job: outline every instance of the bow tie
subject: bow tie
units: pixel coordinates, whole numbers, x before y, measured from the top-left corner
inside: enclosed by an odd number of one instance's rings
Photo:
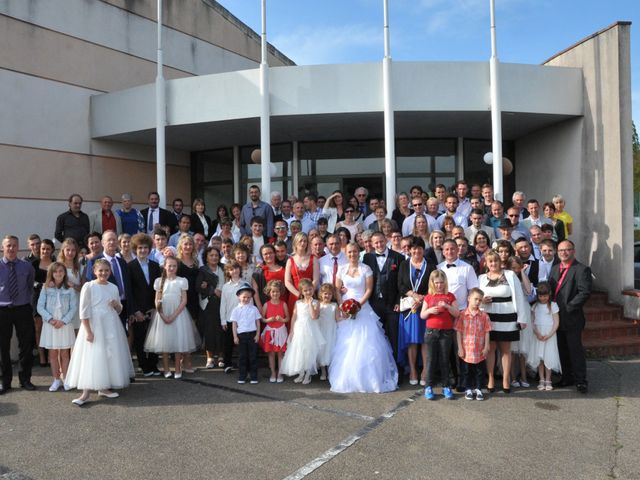
[[[376,256],[379,257],[385,257],[386,255],[384,253],[380,254],[376,253]]]
[[[455,264],[447,264],[446,267],[448,268],[457,267],[457,265]]]

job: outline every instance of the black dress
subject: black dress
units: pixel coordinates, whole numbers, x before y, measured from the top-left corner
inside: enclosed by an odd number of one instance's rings
[[[223,350],[224,331],[223,331],[220,320],[220,299],[215,293],[216,289],[223,289],[217,273],[212,272],[206,265],[200,268],[196,278],[196,285],[199,298],[208,300],[207,304],[204,310],[198,305],[199,309],[196,324],[200,334],[204,339],[205,349],[210,352],[219,353]],[[203,282],[207,283],[207,288],[200,288]],[[223,268],[219,266],[218,269]]]
[[[199,270],[197,263],[190,267],[181,262],[180,262],[178,267],[177,276],[179,276],[187,279],[188,283],[187,300],[187,309],[193,320],[198,319],[199,309],[199,303],[198,292],[196,286],[196,281]]]

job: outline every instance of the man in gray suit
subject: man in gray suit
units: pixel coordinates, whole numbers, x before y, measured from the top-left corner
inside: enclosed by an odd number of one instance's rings
[[[113,204],[113,199],[109,196],[104,195],[101,200],[101,208],[89,213],[90,228],[90,232],[95,232],[102,233],[108,230],[115,231],[118,236],[122,233],[122,227],[120,215],[116,215],[112,210]]]

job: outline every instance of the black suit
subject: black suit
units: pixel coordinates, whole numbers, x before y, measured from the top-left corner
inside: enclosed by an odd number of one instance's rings
[[[128,272],[129,282],[131,286],[131,296],[129,302],[131,315],[140,312],[145,316],[144,321],[138,321],[134,320],[131,326],[133,329],[133,345],[138,361],[139,366],[145,374],[157,370],[158,355],[151,353],[144,352],[144,344],[152,313],[155,309],[155,298],[154,281],[161,276],[162,271],[158,263],[154,261],[148,261],[149,273],[149,283],[147,281],[142,268],[138,260],[134,260],[128,264]]]
[[[158,219],[158,223],[163,226],[169,226],[171,233],[176,233],[177,229],[178,222],[174,214],[163,208],[159,208]],[[144,219],[145,223],[145,231],[148,226],[148,222],[149,208],[145,208],[140,212]]]
[[[529,265],[529,270],[528,268],[527,275],[529,280],[533,286],[537,287],[539,280],[539,260],[534,259],[530,258],[522,263]]]
[[[366,253],[363,258],[363,263],[367,265],[372,269],[374,281],[373,292],[369,301],[374,311],[379,317],[394,352],[394,358],[397,358],[398,336],[398,312],[393,309],[399,304],[398,283],[398,273],[400,265],[404,262],[404,257],[398,253],[388,248],[386,250],[387,255],[381,271],[378,265],[376,253]]]
[[[555,301],[559,307],[559,328],[557,334],[558,346],[562,369],[563,381],[568,384],[574,383],[586,385],[586,362],[584,349],[582,345],[582,331],[586,323],[583,307],[590,295],[592,286],[592,276],[590,268],[574,260],[566,274],[555,297]],[[560,263],[552,267],[549,281],[553,292],[555,292],[562,276],[560,272]]]

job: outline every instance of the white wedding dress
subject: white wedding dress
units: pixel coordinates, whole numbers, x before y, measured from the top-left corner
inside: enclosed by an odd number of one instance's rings
[[[329,368],[329,379],[331,386],[331,391],[341,393],[361,392],[366,393],[373,392],[378,393],[394,391],[397,387],[398,374],[391,347],[384,333],[378,317],[367,301],[354,319],[346,319],[338,323],[335,343]],[[366,289],[366,278],[374,275],[367,265],[360,263],[358,273],[354,277],[347,275],[349,265],[342,266],[337,273],[347,291],[341,299],[361,299]]]

